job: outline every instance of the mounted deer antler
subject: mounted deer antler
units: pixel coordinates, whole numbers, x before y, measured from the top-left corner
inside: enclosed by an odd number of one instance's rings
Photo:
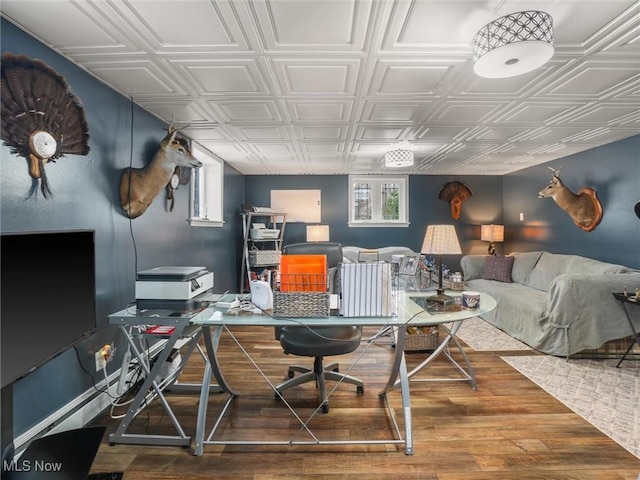
[[[187,143],[184,139],[176,138],[177,130],[172,122],[168,129],[168,133],[162,141],[159,149],[152,160],[144,168],[128,168],[123,172],[120,185],[120,205],[131,219],[136,218],[143,214],[156,196],[162,191],[169,182],[176,166],[199,168],[203,164],[195,158],[188,149]]]
[[[576,195],[564,185],[560,179],[560,172],[561,168],[555,169],[548,167],[552,172],[553,177],[549,185],[538,193],[538,198],[551,197],[566,212],[570,215],[576,225],[584,231],[588,232],[593,231],[600,222],[603,214],[601,203],[597,197],[595,190],[589,187],[581,188]]]

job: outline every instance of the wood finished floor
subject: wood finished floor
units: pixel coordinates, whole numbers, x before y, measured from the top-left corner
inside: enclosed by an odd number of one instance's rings
[[[500,355],[524,354],[520,352],[476,352],[468,347],[467,352],[475,369],[479,387],[475,392],[467,382],[411,382],[411,393],[414,436],[414,455],[405,455],[403,445],[286,446],[205,446],[203,456],[195,457],[192,449],[159,446],[109,445],[107,436],[117,428],[117,421],[105,413],[93,423],[107,426],[107,433],[93,465],[92,472],[125,471],[124,480],[177,480],[228,479],[275,480],[312,479],[479,480],[542,480],[638,480],[640,471],[640,460],[501,360]],[[312,422],[319,434],[333,439],[390,438],[392,430],[378,393],[384,384],[394,351],[384,337],[369,349],[351,373],[365,380],[365,395],[357,395],[354,386],[342,384],[330,399],[330,413],[317,415]],[[226,335],[221,342],[220,359],[229,383],[244,395],[234,404],[217,438],[286,438],[297,430],[295,420],[282,403],[277,402],[268,386]],[[282,380],[289,364],[311,365],[311,359],[284,355],[270,328],[236,328],[234,332],[274,384]],[[176,434],[169,419],[157,400],[134,421],[127,433]],[[195,432],[198,395],[168,394],[169,401],[187,435]],[[312,383],[286,391],[287,401],[309,414],[317,397]],[[458,374],[446,359],[441,358],[419,376],[458,378]],[[204,366],[203,361],[195,354],[180,377],[182,382],[199,382]],[[209,400],[209,418],[218,411],[226,396],[212,393]],[[400,394],[396,390],[389,396],[398,420],[402,418]],[[340,358],[341,371],[347,370],[356,353]],[[408,368],[424,358],[424,354],[408,354]],[[365,334],[374,334],[374,330],[366,329]]]

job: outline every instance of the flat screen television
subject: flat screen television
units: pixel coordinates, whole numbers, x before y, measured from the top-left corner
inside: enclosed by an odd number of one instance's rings
[[[95,232],[90,230],[8,233],[1,234],[0,255],[0,289],[1,383],[3,388],[21,378],[91,334],[96,331],[95,246]]]

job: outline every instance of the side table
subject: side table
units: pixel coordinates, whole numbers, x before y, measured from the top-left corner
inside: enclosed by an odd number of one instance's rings
[[[640,333],[636,331],[632,321],[630,315],[627,305],[631,305],[640,306],[640,299],[633,300],[634,297],[629,296],[622,293],[611,293],[617,300],[621,302],[624,311],[631,329],[633,333],[633,337],[631,342],[624,354],[616,366],[618,368],[627,355],[630,353],[636,343],[640,346]]]

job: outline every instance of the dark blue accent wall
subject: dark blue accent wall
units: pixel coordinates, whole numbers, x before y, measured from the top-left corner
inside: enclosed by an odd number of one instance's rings
[[[135,271],[163,265],[204,265],[215,274],[215,291],[223,291],[237,286],[238,242],[240,224],[237,212],[244,195],[244,179],[235,169],[225,167],[225,225],[221,228],[190,227],[188,223],[189,186],[176,189],[174,212],[165,211],[164,192],[159,195],[145,214],[131,222],[120,212],[118,190],[122,171],[131,161],[134,167],[141,167],[151,159],[165,133],[166,125],[29,36],[3,19],[1,26],[2,52],[22,53],[42,60],[64,76],[75,94],[82,100],[89,128],[91,152],[86,156],[70,155],[44,167],[54,194],[54,198],[26,197],[31,185],[25,159],[10,153],[9,147],[1,146],[0,176],[1,232],[91,229],[96,231],[97,333],[79,345],[79,359],[89,372],[95,371],[93,351],[114,340],[117,347],[123,346],[118,331],[107,324],[107,315],[123,308],[134,299]],[[92,387],[91,379],[80,366],[72,348],[14,385],[14,434],[19,435]],[[111,364],[111,370],[119,367],[119,357]],[[65,318],[51,318],[51,323],[63,322]],[[92,373],[97,383],[102,378],[101,374]],[[33,301],[39,301],[34,291]]]
[[[348,227],[348,175],[332,176],[245,176],[246,203],[259,206],[270,206],[270,190],[321,190],[321,223],[330,225],[330,239],[342,244],[370,248],[389,246],[406,246],[418,252],[421,248],[427,224],[455,224],[463,253],[485,253],[487,244],[479,241],[481,223],[502,223],[502,176],[409,176],[409,227]],[[457,220],[452,220],[449,203],[438,199],[439,190],[449,181],[461,181],[472,189],[473,195],[463,203],[461,217]],[[289,223],[285,227],[284,244],[300,242],[306,239],[306,223]],[[454,269],[459,268],[459,257],[443,258],[445,263]]]
[[[576,254],[640,269],[640,221],[632,209],[640,199],[640,135],[629,138],[562,158],[556,161],[522,170],[504,177],[504,217],[506,226],[507,248],[511,251],[547,250],[555,253]],[[562,167],[560,176],[564,184],[574,192],[586,186],[595,189],[603,207],[603,217],[601,223],[592,232],[584,232],[577,227],[569,216],[550,198],[537,198],[537,193],[549,184],[551,177],[550,166],[556,169]],[[519,220],[521,211],[524,215],[524,222]]]

